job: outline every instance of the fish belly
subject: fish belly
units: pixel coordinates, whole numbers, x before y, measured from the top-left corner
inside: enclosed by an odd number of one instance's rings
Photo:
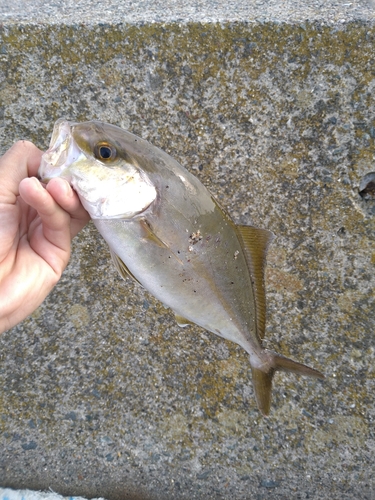
[[[111,248],[125,264],[133,276],[151,293],[164,304],[172,309],[175,314],[216,334],[239,344],[251,355],[259,351],[260,346],[256,336],[254,301],[250,277],[242,250],[236,235],[224,230],[217,231],[205,230],[203,224],[197,224],[180,232],[161,230],[157,232],[158,238],[149,238],[145,233],[144,220],[108,220],[98,219],[93,222]],[[200,225],[201,230],[195,229]]]

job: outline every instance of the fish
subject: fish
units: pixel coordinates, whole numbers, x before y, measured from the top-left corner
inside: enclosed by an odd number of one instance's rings
[[[56,177],[65,178],[76,192],[99,232],[108,244],[114,264],[123,278],[131,277],[165,305],[173,311],[178,324],[182,327],[194,324],[241,346],[249,355],[255,399],[262,415],[267,416],[270,412],[273,377],[278,370],[318,378],[325,378],[320,371],[264,348],[262,344],[266,325],[266,294],[264,277],[267,251],[274,237],[272,231],[247,225],[237,225],[198,178],[165,152],[143,139],[114,125],[98,121],[74,122],[61,119],[55,123],[49,149],[43,154],[39,170],[39,177],[44,184]]]

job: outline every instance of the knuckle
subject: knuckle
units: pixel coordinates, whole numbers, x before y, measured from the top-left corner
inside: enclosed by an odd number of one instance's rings
[[[19,140],[15,142],[11,148],[12,149],[19,151],[30,151],[32,152],[39,151],[39,150],[31,141],[25,140]]]

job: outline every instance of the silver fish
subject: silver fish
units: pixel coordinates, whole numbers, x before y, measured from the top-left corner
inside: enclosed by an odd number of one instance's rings
[[[264,280],[264,272],[267,250],[274,236],[270,231],[249,226],[236,225],[200,181],[166,153],[140,138],[115,126],[97,121],[75,123],[59,120],[55,125],[49,150],[43,155],[39,173],[44,183],[57,176],[67,180],[78,194],[83,205],[89,213],[95,225],[108,244],[117,269],[123,277],[131,276],[164,304],[172,309],[180,326],[195,324],[242,346],[249,354],[256,400],[262,415],[268,415],[270,408],[272,379],[276,371],[281,370],[319,378],[324,378],[319,371],[263,348],[262,343],[265,331],[266,304]]]

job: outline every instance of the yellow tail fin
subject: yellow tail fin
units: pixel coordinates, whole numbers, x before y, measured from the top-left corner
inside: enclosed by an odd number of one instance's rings
[[[291,372],[302,375],[319,378],[324,378],[324,375],[320,372],[308,366],[277,354],[268,352],[270,356],[270,360],[267,371],[263,371],[252,366],[252,376],[255,395],[258,407],[261,413],[266,417],[269,413],[270,409],[272,386],[272,380],[276,371],[282,371]]]

